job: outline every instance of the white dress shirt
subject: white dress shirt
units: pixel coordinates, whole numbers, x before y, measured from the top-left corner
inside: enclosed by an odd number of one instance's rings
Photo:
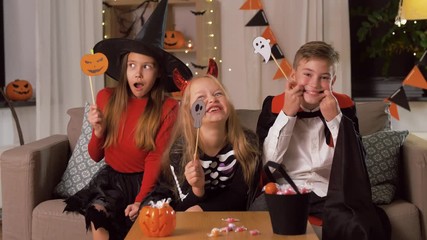
[[[263,145],[263,161],[264,165],[268,161],[273,161],[281,164],[297,186],[305,186],[311,188],[318,197],[323,197],[327,195],[328,186],[332,161],[334,153],[334,148],[327,145],[324,131],[325,126],[323,122],[319,117],[309,118],[305,118],[289,117],[281,110],[274,123],[270,128]],[[333,139],[334,146],[336,146],[336,140],[338,135],[340,122],[342,117],[341,111],[334,119],[326,123]],[[278,183],[287,183],[282,179],[278,179]],[[318,111],[318,108],[311,111]]]

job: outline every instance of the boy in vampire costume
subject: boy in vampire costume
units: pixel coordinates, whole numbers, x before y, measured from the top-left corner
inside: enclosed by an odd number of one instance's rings
[[[390,239],[390,223],[383,210],[374,205],[371,198],[370,184],[365,164],[365,153],[360,137],[355,105],[349,96],[333,92],[332,86],[336,79],[336,66],[340,55],[329,44],[319,41],[313,41],[303,45],[296,53],[290,78],[286,83],[285,92],[277,96],[268,96],[264,101],[261,113],[258,120],[257,133],[260,138],[260,143],[263,147],[263,164],[271,160],[281,165],[297,185],[311,187],[309,214],[319,220],[322,225],[322,240],[365,240],[370,239],[374,240]],[[261,197],[254,202],[265,200]],[[281,179],[277,181],[282,184]]]

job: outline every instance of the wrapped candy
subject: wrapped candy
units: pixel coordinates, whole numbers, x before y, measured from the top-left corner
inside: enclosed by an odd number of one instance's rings
[[[287,195],[293,195],[297,194],[293,187],[291,185],[287,184],[281,184],[270,182],[263,187],[263,191],[267,194]],[[302,186],[296,186],[298,187],[298,191],[302,194],[311,192],[312,191],[311,187],[310,187],[306,185]]]

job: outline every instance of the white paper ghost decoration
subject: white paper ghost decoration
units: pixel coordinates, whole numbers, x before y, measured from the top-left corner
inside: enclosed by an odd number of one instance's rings
[[[255,50],[254,51],[255,53],[259,53],[264,59],[265,63],[266,63],[269,61],[271,53],[271,48],[269,42],[270,44],[270,39],[266,39],[262,37],[258,37],[253,40],[253,46]]]

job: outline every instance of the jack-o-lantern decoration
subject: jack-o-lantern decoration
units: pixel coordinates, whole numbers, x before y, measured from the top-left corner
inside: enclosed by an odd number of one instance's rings
[[[167,31],[165,32],[164,43],[164,48],[167,49],[178,49],[183,48],[186,42],[183,34],[179,31]]]
[[[108,60],[106,56],[102,53],[98,52],[98,53],[91,54],[87,54],[82,57],[80,62],[81,68],[84,73],[89,76],[94,76],[103,74],[108,68]]]
[[[143,207],[140,211],[138,221],[142,231],[146,236],[151,237],[165,237],[171,235],[175,229],[176,225],[176,214],[173,208],[169,204],[170,199],[167,201],[163,200],[159,201],[155,204],[151,201],[151,205]]]
[[[9,99],[15,101],[24,101],[28,100],[32,97],[33,93],[32,85],[27,80],[23,80],[17,79],[8,84],[6,87],[6,94]]]

